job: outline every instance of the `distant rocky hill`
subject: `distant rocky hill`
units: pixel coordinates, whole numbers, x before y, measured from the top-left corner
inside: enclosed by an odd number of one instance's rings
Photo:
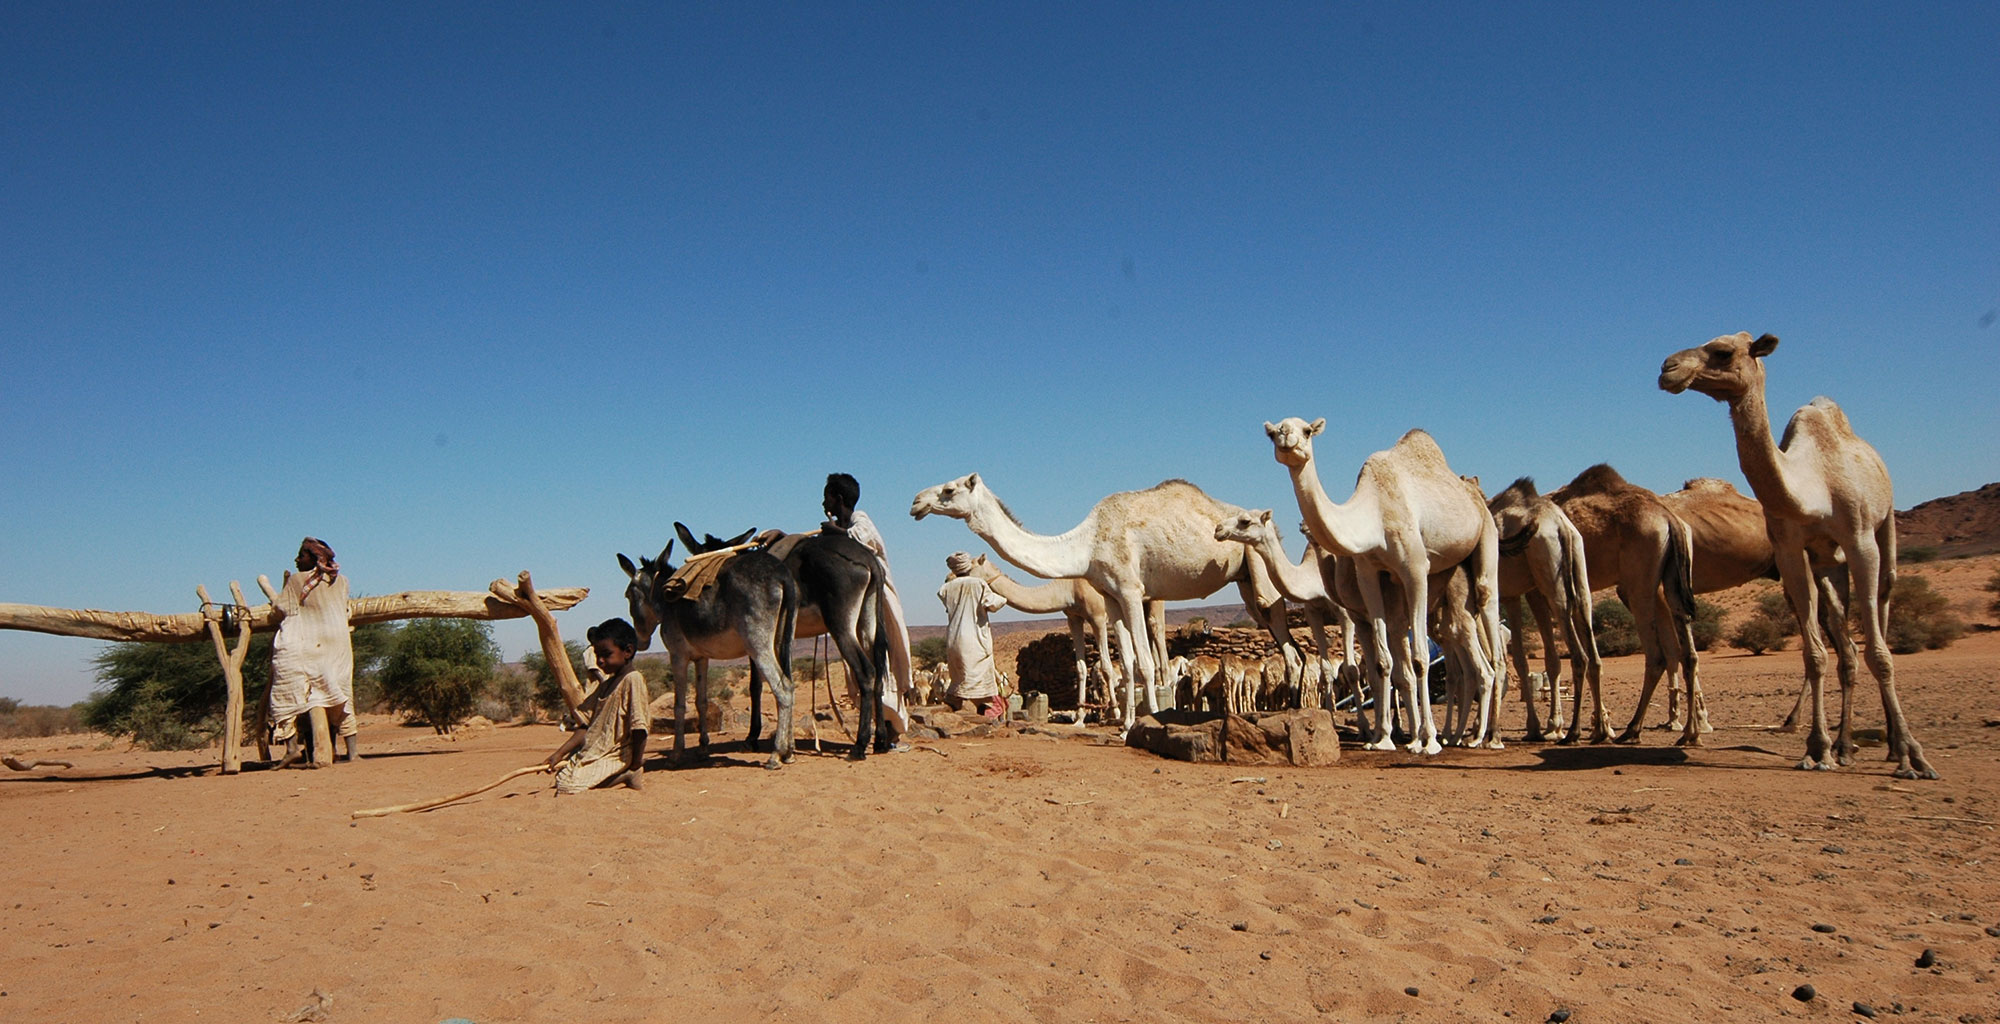
[[[2000,551],[2000,481],[1971,491],[1927,501],[1897,513],[1898,546],[1901,551],[1924,547],[1936,548],[1942,557],[1963,557]]]

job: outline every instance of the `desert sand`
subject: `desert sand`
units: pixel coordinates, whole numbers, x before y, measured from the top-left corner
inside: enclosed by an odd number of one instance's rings
[[[1854,1020],[1854,1003],[1910,1021],[2000,1021],[2000,633],[1986,629],[1947,649],[1897,659],[1904,703],[1943,780],[1897,781],[1874,745],[1842,772],[1796,772],[1804,738],[1773,733],[1801,678],[1798,653],[1713,652],[1702,664],[1717,731],[1691,751],[1652,728],[1638,747],[1523,744],[1426,758],[1345,749],[1337,766],[1310,769],[1183,764],[1109,744],[1108,731],[945,740],[852,764],[832,745],[777,772],[762,771],[735,728],[707,761],[668,771],[658,734],[645,788],[558,798],[539,775],[439,810],[352,822],[349,812],[467,790],[544,756],[559,740],[552,726],[473,728],[454,740],[373,717],[360,764],[215,776],[212,753],[137,752],[95,737],[10,744],[9,752],[75,760],[75,769],[0,774],[0,803],[9,831],[0,1021],[654,1021],[664,1019],[847,1021],[1467,1020],[1579,1021]],[[1608,699],[1620,724],[1637,697],[1638,660],[1607,662]],[[1856,699],[1861,725],[1880,730],[1880,704],[1865,674]],[[1510,703],[1504,722],[1518,737],[1522,710]]]

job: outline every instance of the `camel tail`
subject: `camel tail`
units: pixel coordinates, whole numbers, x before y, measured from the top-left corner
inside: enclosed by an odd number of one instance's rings
[[[1499,554],[1504,557],[1512,557],[1520,555],[1526,550],[1534,535],[1533,523],[1528,523],[1511,535],[1500,537],[1498,545]]]
[[[1683,621],[1692,621],[1695,614],[1695,592],[1692,579],[1692,545],[1691,530],[1686,523],[1677,516],[1669,516],[1670,524],[1667,550],[1661,576],[1669,611]]]
[[[1589,612],[1591,589],[1587,572],[1587,564],[1581,552],[1581,533],[1565,518],[1558,533],[1561,563],[1559,571],[1564,600],[1570,609],[1581,608]]]
[[[1885,520],[1877,535],[1881,566],[1879,579],[1878,608],[1880,619],[1886,628],[1894,586],[1897,578],[1898,536],[1895,516],[1892,512]]]

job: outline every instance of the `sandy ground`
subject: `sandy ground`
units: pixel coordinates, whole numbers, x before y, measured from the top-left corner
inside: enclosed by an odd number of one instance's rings
[[[1575,1021],[1853,1020],[1856,1001],[1910,1021],[2000,1021],[2000,898],[2000,632],[1980,631],[1948,650],[1898,659],[1904,703],[1943,780],[1896,781],[1874,746],[1843,772],[1798,773],[1803,738],[1767,731],[1791,704],[1799,655],[1711,655],[1704,672],[1718,729],[1701,750],[1679,750],[1657,729],[1638,747],[1511,746],[1426,759],[1348,749],[1338,766],[1315,770],[1186,765],[1083,739],[1024,735],[954,741],[858,764],[809,752],[774,774],[733,741],[698,766],[669,771],[656,756],[645,789],[556,798],[540,776],[437,811],[350,822],[349,811],[459,792],[542,757],[559,738],[545,725],[475,730],[454,741],[377,719],[363,732],[368,758],[350,767],[214,776],[211,755],[134,752],[96,738],[9,745],[10,752],[72,758],[75,770],[0,773],[0,810],[8,824],[0,1021],[653,1021],[662,1019],[1155,1021],[1548,1019],[1562,1009]],[[1630,657],[1608,665],[1614,719],[1630,712],[1640,665]],[[1859,719],[1879,729],[1879,703],[1865,683]]]

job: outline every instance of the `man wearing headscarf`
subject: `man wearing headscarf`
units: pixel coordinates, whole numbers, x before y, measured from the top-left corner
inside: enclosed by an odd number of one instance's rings
[[[870,517],[857,508],[860,492],[858,481],[847,473],[832,473],[827,478],[823,494],[823,508],[831,525],[842,530],[875,554],[881,566],[883,583],[882,610],[889,651],[888,678],[882,688],[881,701],[885,718],[895,731],[899,747],[910,726],[907,703],[915,688],[906,619],[889,570],[883,538]]]
[[[937,593],[947,612],[946,654],[952,681],[945,700],[957,711],[977,712],[1000,691],[989,623],[989,613],[1005,606],[1006,602],[981,578],[971,574],[975,560],[966,552],[955,552],[946,559],[951,576]]]
[[[282,616],[273,642],[269,718],[274,726],[273,739],[286,743],[288,761],[298,756],[297,718],[315,707],[325,707],[331,730],[342,738],[348,762],[357,758],[357,726],[353,704],[353,656],[350,636],[348,579],[342,574],[331,547],[315,537],[304,538],[295,561],[297,572],[289,574],[272,607]]]

